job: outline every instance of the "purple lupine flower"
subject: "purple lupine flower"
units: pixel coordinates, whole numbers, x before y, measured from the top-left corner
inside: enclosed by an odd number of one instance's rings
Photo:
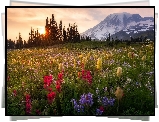
[[[110,100],[106,97],[103,97],[102,100],[102,104],[105,106],[109,105],[108,104],[108,100]]]
[[[113,98],[108,99],[107,97],[103,97],[102,100],[102,104],[105,106],[109,106],[107,105],[113,106],[114,104],[115,99]]]
[[[115,99],[114,98],[110,98],[108,102],[110,106],[113,106],[114,104]]]
[[[87,94],[85,94],[81,95],[81,99],[79,101],[80,104],[83,105],[87,105],[92,106],[93,102],[93,97],[92,99],[93,94],[89,93]]]
[[[77,103],[75,99],[73,99],[72,98],[71,103],[72,101],[75,106]]]
[[[84,112],[84,107],[81,105],[77,104],[76,100],[74,99],[72,99],[71,102],[73,102],[74,106],[74,110],[76,110],[78,112]]]
[[[81,99],[79,101],[80,104],[85,104],[86,102],[85,96],[86,97],[84,93],[82,96],[81,94]]]
[[[101,109],[96,109],[96,115],[102,115],[103,111],[99,110]]]

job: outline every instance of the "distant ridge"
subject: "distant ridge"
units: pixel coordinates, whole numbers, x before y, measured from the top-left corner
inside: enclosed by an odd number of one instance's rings
[[[155,27],[154,24],[154,18],[152,17],[142,17],[138,14],[132,14],[125,12],[121,13],[114,13],[109,15],[102,21],[98,24],[82,33],[80,34],[83,36],[89,36],[93,39],[96,39],[103,40],[108,37],[108,35],[109,33],[114,36],[116,35],[114,34],[126,34],[128,35],[132,34],[132,35],[136,34],[143,32],[141,33],[148,31],[153,32]]]

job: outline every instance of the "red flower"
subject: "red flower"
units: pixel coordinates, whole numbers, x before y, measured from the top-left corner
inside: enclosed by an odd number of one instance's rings
[[[36,110],[36,114],[40,115],[41,114],[40,110]]]
[[[92,79],[91,72],[86,70],[82,70],[82,79],[85,80],[90,84],[92,83]]]
[[[30,113],[31,111],[31,104],[30,103],[26,103],[26,113]]]
[[[30,99],[30,95],[28,94],[26,94],[26,100],[29,100]]]
[[[47,85],[45,84],[43,86],[45,90],[47,87]]]
[[[61,90],[61,86],[60,85],[56,85],[56,88],[59,93]]]
[[[104,107],[102,106],[100,106],[99,110],[100,108],[100,111],[104,112]]]
[[[48,88],[48,91],[51,92],[52,92],[52,88]]]
[[[62,73],[58,73],[58,80],[62,80],[63,78],[63,73],[61,72]]]
[[[47,98],[49,103],[52,103],[54,99],[56,94],[54,93],[56,92],[50,92],[52,93],[48,93]]]
[[[51,85],[52,79],[53,79],[51,75],[49,76],[44,76],[44,84],[48,85],[49,87]]]
[[[61,84],[63,80],[63,71],[59,73],[58,74],[58,78],[56,82],[56,85],[61,85]]]
[[[58,79],[56,82],[56,85],[60,85],[61,83],[60,79],[59,81]]]
[[[17,91],[15,90],[13,90],[13,96],[16,96],[17,95]]]

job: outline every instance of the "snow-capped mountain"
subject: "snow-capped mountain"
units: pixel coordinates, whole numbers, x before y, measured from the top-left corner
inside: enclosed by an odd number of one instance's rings
[[[150,30],[154,30],[154,18],[152,17],[142,17],[138,14],[132,14],[124,12],[122,13],[116,13],[108,15],[105,19],[95,26],[80,34],[84,36],[89,36],[93,39],[103,39],[107,38],[109,33],[112,35],[122,30],[123,31],[128,34],[131,33],[139,33],[143,31]]]

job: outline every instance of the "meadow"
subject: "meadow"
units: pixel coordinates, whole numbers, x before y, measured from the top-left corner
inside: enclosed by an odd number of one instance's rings
[[[95,116],[99,115],[106,116],[143,115],[150,116],[155,114],[154,82],[154,43],[152,42],[146,45],[144,44],[121,45],[113,47],[109,47],[104,45],[105,42],[83,42],[81,43],[56,45],[48,48],[35,48],[25,49],[7,50],[7,82],[6,80],[7,95],[6,109],[8,115],[46,115],[50,116],[67,115],[86,115]]]

